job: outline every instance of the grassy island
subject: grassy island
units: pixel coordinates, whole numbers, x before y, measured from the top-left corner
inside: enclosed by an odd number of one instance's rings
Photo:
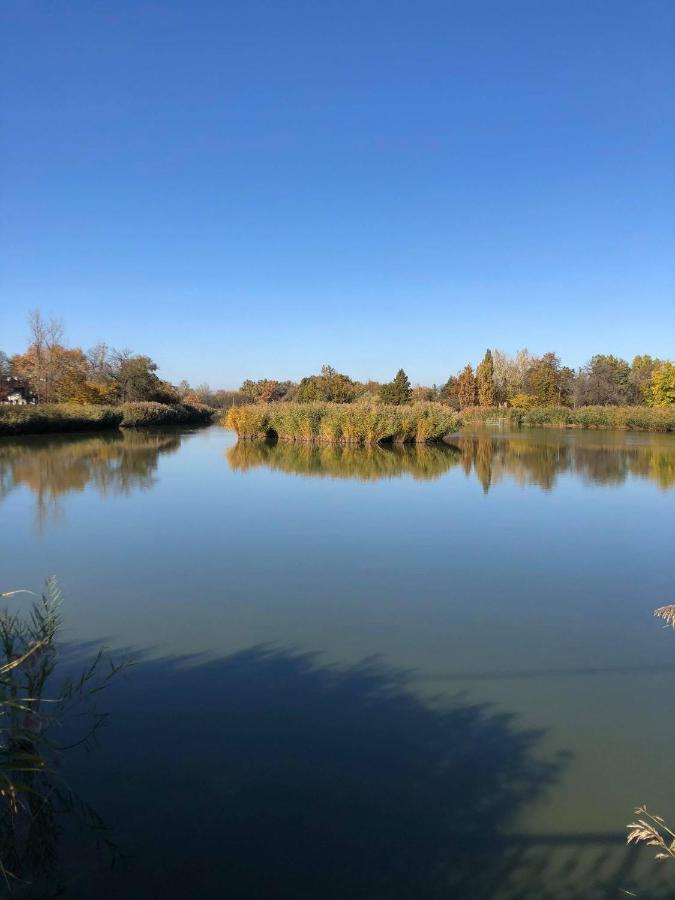
[[[264,403],[233,407],[228,411],[225,421],[226,427],[234,430],[241,439],[270,438],[285,441],[366,445],[384,443],[425,443],[439,441],[446,435],[457,430],[461,421],[452,409],[437,403],[416,403],[410,405],[315,403]]]
[[[548,406],[528,409],[472,407],[457,412],[440,403],[420,402],[406,405],[279,402],[275,403],[260,403],[231,407],[224,419],[225,426],[236,432],[240,439],[268,439],[297,442],[366,445],[390,443],[429,443],[439,441],[463,427],[490,425],[525,427],[590,428],[670,432],[675,431],[675,408],[658,408],[639,406],[591,406],[575,408]]]

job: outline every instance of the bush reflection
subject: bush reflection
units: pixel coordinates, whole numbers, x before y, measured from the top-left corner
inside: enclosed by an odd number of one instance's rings
[[[486,433],[455,436],[442,444],[423,445],[358,447],[241,440],[227,451],[228,463],[234,471],[244,472],[261,466],[290,474],[371,481],[408,475],[421,481],[439,478],[460,465],[466,474],[477,478],[485,492],[507,477],[522,485],[535,485],[551,491],[560,475],[570,473],[588,482],[617,486],[631,477],[649,479],[665,490],[675,486],[675,442],[669,436],[645,435],[636,440],[620,435],[614,437],[583,434],[502,436]]]
[[[84,491],[89,485],[101,494],[123,494],[152,487],[160,455],[176,452],[181,444],[181,434],[170,432],[142,432],[126,430],[100,434],[93,437],[88,435],[41,436],[0,439],[0,502],[19,486],[26,486],[35,497],[38,523],[43,524],[49,517],[58,519],[60,512],[59,499],[66,494]]]

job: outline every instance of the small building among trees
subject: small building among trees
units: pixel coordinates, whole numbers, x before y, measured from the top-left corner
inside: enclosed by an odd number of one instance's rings
[[[18,377],[9,375],[0,378],[0,404],[9,405],[23,405],[34,404],[36,401],[35,397],[26,384],[24,380]]]

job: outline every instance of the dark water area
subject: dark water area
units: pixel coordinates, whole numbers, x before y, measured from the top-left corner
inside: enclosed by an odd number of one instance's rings
[[[110,717],[94,751],[67,753],[63,771],[76,792],[100,814],[120,855],[112,871],[77,815],[64,824],[51,893],[72,898],[468,898],[506,900],[675,896],[675,875],[652,859],[650,848],[626,849],[624,827],[640,803],[675,822],[675,799],[670,752],[674,744],[675,634],[652,618],[654,607],[675,601],[675,436],[628,433],[539,431],[465,433],[440,446],[361,449],[241,442],[217,427],[195,432],[165,431],[0,440],[0,589],[39,588],[44,576],[56,574],[64,591],[64,666],[69,669],[104,642],[112,656],[136,661],[98,700]]]

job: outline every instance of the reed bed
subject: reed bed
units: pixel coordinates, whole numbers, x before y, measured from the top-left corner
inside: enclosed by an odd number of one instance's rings
[[[439,441],[457,430],[460,421],[455,413],[447,407],[437,403],[420,403],[409,406],[398,406],[379,404],[278,403],[231,407],[223,423],[242,439],[274,438],[280,441],[293,441],[311,443],[370,445],[385,443],[427,443]]]
[[[497,424],[509,427],[545,427],[599,429],[634,430],[658,432],[675,432],[675,407],[663,408],[640,406],[587,406],[574,409],[562,406],[546,406],[523,410],[512,408],[486,408],[476,407],[465,409],[459,414],[463,426],[479,426]]]
[[[200,404],[181,404],[169,405],[153,402],[131,402],[122,405],[123,415],[121,423],[121,428],[184,425],[203,425],[208,424],[213,420],[214,410],[207,406]]]
[[[184,404],[168,405],[151,402],[133,402],[115,406],[105,406],[74,404],[46,404],[19,406],[0,405],[0,436],[14,435],[96,431],[121,428],[172,425],[207,425],[213,420],[214,410],[200,404]]]
[[[663,408],[636,406],[587,406],[574,409],[563,407],[542,407],[524,411],[519,415],[518,422],[524,426],[535,427],[543,426],[635,430],[662,432],[675,432],[675,407]]]
[[[9,435],[64,432],[76,432],[108,429],[120,427],[124,416],[123,408],[117,407],[71,404],[42,404],[22,406],[0,405],[0,435]]]

